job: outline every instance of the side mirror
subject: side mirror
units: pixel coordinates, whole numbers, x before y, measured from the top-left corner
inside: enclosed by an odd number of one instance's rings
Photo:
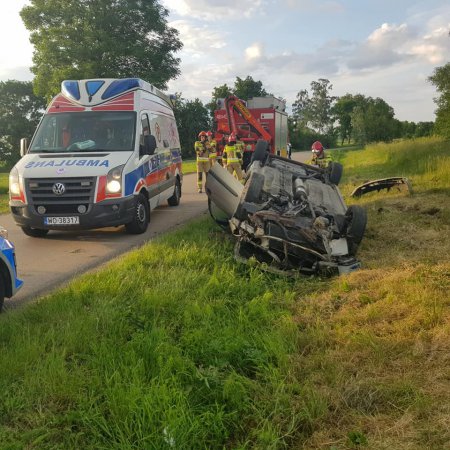
[[[144,138],[144,143],[142,147],[141,148],[141,154],[146,155],[153,155],[157,147],[156,142],[155,136],[151,135],[145,135]]]
[[[28,151],[28,139],[26,138],[22,138],[20,141],[20,156],[23,157]]]

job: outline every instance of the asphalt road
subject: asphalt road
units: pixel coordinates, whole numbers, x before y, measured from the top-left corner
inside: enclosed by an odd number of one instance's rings
[[[74,277],[93,269],[114,258],[120,258],[123,254],[140,246],[165,232],[172,230],[189,221],[207,214],[207,195],[197,193],[196,180],[196,174],[189,174],[184,176],[182,200],[177,207],[161,206],[151,212],[151,220],[148,230],[143,235],[130,235],[125,232],[124,227],[107,228],[85,231],[52,231],[44,238],[34,238],[24,235],[20,228],[15,225],[12,217],[8,214],[0,215],[0,224],[8,230],[10,240],[15,244],[19,276],[24,282],[22,289],[11,299],[5,299],[5,311],[22,305],[50,292],[55,288],[63,286]],[[310,156],[309,152],[293,153],[293,159],[300,161],[306,161]]]

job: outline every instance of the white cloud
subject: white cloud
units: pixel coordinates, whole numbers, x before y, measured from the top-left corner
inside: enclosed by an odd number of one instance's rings
[[[183,43],[183,52],[196,55],[200,57],[204,56],[223,48],[227,45],[225,38],[227,37],[226,33],[220,32],[207,25],[195,26],[191,23],[185,20],[175,20],[168,25],[178,30],[180,34],[180,38]]]
[[[263,12],[266,0],[163,0],[163,4],[170,10],[183,17],[189,17],[193,19],[203,19],[212,22],[222,21],[226,19],[240,20],[254,16],[259,12]]]
[[[260,60],[263,55],[263,45],[260,43],[256,43],[246,48],[245,51],[246,60],[248,61],[255,60]]]

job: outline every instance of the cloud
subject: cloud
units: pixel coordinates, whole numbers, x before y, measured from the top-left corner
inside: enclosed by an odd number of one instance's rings
[[[207,25],[202,25],[196,26],[190,22],[185,20],[175,20],[168,25],[178,30],[180,34],[180,38],[183,43],[183,52],[200,57],[214,53],[218,50],[224,48],[227,44],[225,38],[227,37],[226,33],[220,32]]]
[[[30,68],[25,66],[17,66],[5,68],[0,70],[0,80],[7,81],[5,80],[10,80],[29,81],[33,80],[34,76],[30,70]]]
[[[257,13],[263,11],[267,0],[163,0],[163,5],[173,12],[183,17],[189,16],[194,19],[202,19],[214,22],[221,21],[225,19],[231,19],[238,20],[248,18],[253,16]]]
[[[345,9],[344,5],[338,1],[329,0],[325,1],[303,0],[283,0],[282,5],[291,10],[295,10],[307,12],[335,13],[339,13],[344,11]]]

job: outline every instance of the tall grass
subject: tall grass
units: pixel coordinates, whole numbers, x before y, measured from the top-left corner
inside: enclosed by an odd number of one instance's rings
[[[417,190],[421,191],[433,189],[448,188],[450,184],[450,142],[436,137],[431,137],[397,142],[392,144],[386,144],[382,143],[369,146],[363,151],[359,150],[346,152],[342,151],[335,151],[336,159],[344,163],[347,187],[353,187],[370,179],[383,178],[394,176],[401,176],[410,177]]]
[[[9,200],[8,196],[9,184],[8,186],[9,180],[9,173],[0,173],[0,214],[6,212],[10,209],[8,204]]]

